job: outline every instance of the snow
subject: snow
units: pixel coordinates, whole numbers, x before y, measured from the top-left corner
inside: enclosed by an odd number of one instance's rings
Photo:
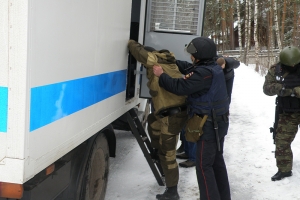
[[[277,171],[276,163],[273,151],[275,150],[272,135],[269,130],[274,121],[275,101],[275,96],[270,97],[265,95],[262,89],[264,81],[264,76],[254,71],[254,67],[242,64],[239,68],[235,70],[235,77],[230,110],[230,127],[225,140],[224,154],[230,183],[232,200],[300,200],[299,190],[300,188],[300,142],[297,136],[292,144],[292,148],[294,157],[293,166],[293,176],[284,179],[280,181],[272,182],[271,178]],[[156,199],[154,195],[164,192],[165,187],[158,185],[137,142],[131,132],[122,131],[117,133],[117,158],[110,158],[110,169],[108,186],[105,200],[145,200]],[[180,178],[178,186],[178,191],[182,200],[198,200],[199,194],[195,168],[183,168],[179,167]],[[185,161],[177,159],[178,162]]]

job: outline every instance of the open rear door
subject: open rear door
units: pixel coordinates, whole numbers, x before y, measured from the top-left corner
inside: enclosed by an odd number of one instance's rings
[[[205,11],[205,0],[147,0],[147,10],[145,27],[144,46],[150,46],[158,50],[167,49],[175,54],[176,59],[190,61],[189,55],[184,51],[185,45],[189,43],[193,38],[197,37],[202,36],[203,22],[204,15]],[[140,97],[143,98],[150,98],[149,91],[146,85],[147,79],[146,75],[142,75],[142,79]]]

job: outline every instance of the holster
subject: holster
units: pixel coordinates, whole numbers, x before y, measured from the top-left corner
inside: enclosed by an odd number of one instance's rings
[[[185,129],[185,133],[186,141],[193,142],[195,142],[194,143],[198,141],[203,133],[203,127],[206,121],[208,116],[207,115],[201,116],[199,116],[195,114],[190,118],[188,120]]]

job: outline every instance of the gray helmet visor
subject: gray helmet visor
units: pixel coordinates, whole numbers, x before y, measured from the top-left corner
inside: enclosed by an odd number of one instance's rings
[[[193,54],[197,52],[197,50],[191,41],[186,48],[186,51],[191,54]]]

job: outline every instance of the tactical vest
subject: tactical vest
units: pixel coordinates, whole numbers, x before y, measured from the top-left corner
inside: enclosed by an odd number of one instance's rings
[[[178,67],[175,63],[175,58],[171,52],[170,54],[166,53],[152,52],[147,58],[147,73],[148,81],[147,85],[150,90],[150,95],[151,95],[155,111],[155,114],[158,114],[162,112],[171,108],[178,107],[180,107],[186,104],[186,96],[173,94],[174,93],[169,92],[163,88],[159,86],[159,78],[153,75],[153,65],[148,65],[148,63],[152,63],[156,62],[162,67],[163,71],[171,77],[174,78],[182,78],[182,75],[178,68]],[[174,63],[167,61],[172,60],[173,57]],[[157,61],[153,60],[157,59]]]
[[[163,112],[171,108],[178,108],[183,109],[182,108],[186,103],[186,96],[181,95],[181,96],[172,93],[167,91],[163,88],[159,86],[159,78],[154,75],[153,70],[153,65],[160,65],[163,69],[164,73],[168,74],[171,78],[182,78],[182,73],[179,71],[174,54],[166,50],[156,51],[151,52],[145,51],[143,45],[140,44],[132,40],[129,41],[128,46],[131,53],[135,59],[143,64],[147,70],[147,76],[148,80],[147,84],[152,100],[155,115],[159,115],[159,113]]]
[[[222,68],[218,65],[215,64],[211,66],[197,66],[195,70],[193,71],[198,71],[202,69],[200,68],[205,68],[210,70],[211,71],[213,76],[212,80],[212,84],[208,92],[205,94],[198,97],[193,97],[189,94],[188,98],[189,114],[191,115],[195,114],[202,115],[207,115],[211,116],[212,110],[213,108],[215,111],[217,116],[222,115],[228,112],[229,108],[229,104],[227,90],[224,76]]]
[[[295,87],[300,86],[300,75],[297,69],[295,72],[289,72],[285,70],[283,70],[280,64],[276,64],[275,71],[276,81],[282,84],[285,89],[292,89]],[[292,96],[287,96],[283,97],[278,95],[277,100],[277,104],[280,109],[280,112],[300,112],[300,99]]]

